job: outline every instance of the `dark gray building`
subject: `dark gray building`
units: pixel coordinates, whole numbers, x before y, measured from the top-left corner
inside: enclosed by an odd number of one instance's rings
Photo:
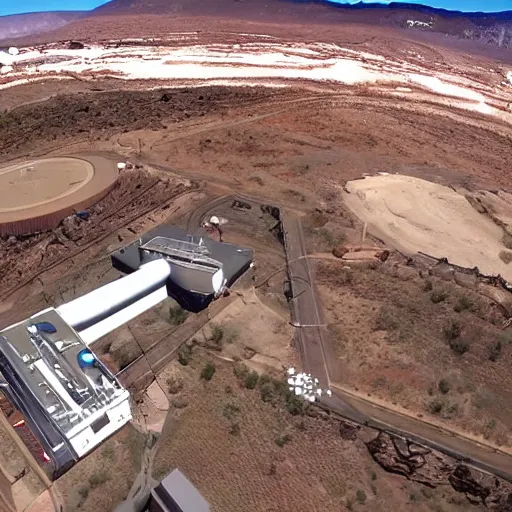
[[[149,512],[210,512],[210,506],[188,479],[177,469],[175,469],[161,481],[159,485],[151,491],[151,495]]]

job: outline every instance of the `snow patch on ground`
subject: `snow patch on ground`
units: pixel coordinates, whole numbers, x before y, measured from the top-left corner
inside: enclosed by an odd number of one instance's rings
[[[0,52],[3,81],[1,89],[40,79],[68,77],[70,73],[89,76],[99,74],[126,80],[162,80],[171,85],[178,80],[205,81],[209,83],[245,83],[252,80],[267,84],[277,79],[286,80],[294,79],[335,83],[348,85],[384,83],[392,84],[398,92],[409,92],[409,85],[420,86],[440,96],[463,100],[463,107],[487,114],[495,113],[496,109],[488,105],[489,101],[480,90],[485,90],[484,86],[474,83],[467,78],[427,70],[414,63],[402,60],[392,61],[378,55],[340,47],[336,44],[318,43],[305,44],[241,40],[239,44],[190,45],[181,47],[163,46],[131,46],[111,47],[95,45],[75,50],[53,46],[43,50],[32,48],[21,48],[16,55]],[[512,84],[512,71],[506,77]],[[179,36],[192,36],[196,33],[185,33]],[[171,40],[177,34],[170,34]]]

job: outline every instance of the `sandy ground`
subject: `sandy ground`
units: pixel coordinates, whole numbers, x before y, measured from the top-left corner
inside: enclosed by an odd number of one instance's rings
[[[85,160],[66,158],[53,158],[23,163],[0,170],[0,188],[3,192],[0,204],[0,213],[17,211],[55,201],[73,193],[91,180],[94,174],[94,166]]]
[[[398,175],[368,177],[362,180],[347,182],[344,199],[349,208],[361,219],[369,224],[371,230],[393,246],[407,253],[421,252],[440,258],[446,257],[452,263],[469,268],[478,267],[483,274],[500,274],[507,280],[512,281],[512,269],[498,257],[500,252],[504,250],[502,229],[485,216],[477,212],[469,203],[464,196],[450,188],[413,177]]]
[[[37,160],[26,160],[0,170],[0,188],[2,195],[0,202],[0,232],[5,233],[25,234],[51,229],[57,226],[62,219],[76,210],[82,210],[98,202],[114,185],[118,176],[116,161],[94,155],[79,157],[60,157]]]

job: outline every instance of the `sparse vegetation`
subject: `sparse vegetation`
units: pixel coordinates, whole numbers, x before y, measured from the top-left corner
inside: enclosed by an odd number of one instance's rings
[[[110,444],[106,444],[103,448],[101,452],[102,457],[107,460],[112,461],[115,459],[115,451],[112,445]]]
[[[184,323],[189,313],[179,305],[169,307],[169,322],[173,325],[180,325]]]
[[[88,480],[91,488],[94,488],[99,486],[107,482],[110,478],[110,476],[108,472],[104,470],[102,470],[94,473],[90,476]]]
[[[178,360],[181,365],[186,366],[189,364],[191,358],[191,354],[192,352],[190,347],[189,347],[185,344],[183,344],[178,351]]]
[[[460,337],[462,331],[460,323],[455,320],[451,320],[449,323],[444,326],[443,330],[443,334],[445,338],[448,342],[455,340]]]
[[[267,383],[262,386],[261,385],[260,391],[261,399],[265,402],[271,402],[274,396],[274,387],[271,383]]]
[[[494,342],[487,346],[487,350],[488,358],[491,362],[495,362],[500,358],[502,351],[503,346],[501,340],[498,339],[498,340]]]
[[[229,430],[230,434],[234,436],[238,436],[240,433],[240,425],[237,423],[232,423]]]
[[[371,476],[371,480],[374,481],[377,479],[377,474],[373,471],[372,470]]]
[[[428,292],[433,290],[433,285],[431,281],[430,280],[426,280],[424,284],[423,289],[425,292]]]
[[[292,440],[292,437],[288,434],[284,434],[286,435],[278,436],[275,440],[276,444],[280,447],[282,447],[288,443]]]
[[[375,322],[375,330],[390,331],[395,330],[399,327],[398,312],[388,306],[382,306]]]
[[[466,295],[459,296],[457,303],[454,306],[454,311],[457,312],[462,312],[462,311],[471,309],[473,306],[473,301],[467,295]]]
[[[499,257],[504,263],[508,265],[509,264],[512,262],[512,252],[510,251],[503,251],[505,250],[501,251],[500,250]]]
[[[502,239],[502,242],[505,247],[512,250],[512,235],[506,231],[504,231]]]
[[[469,346],[468,342],[459,339],[449,340],[449,345],[452,351],[458,355],[461,356],[468,352],[470,347]]]
[[[80,487],[77,492],[83,501],[85,501],[87,498],[89,494],[89,488],[85,486],[81,487]]]
[[[439,390],[442,394],[446,394],[450,391],[451,387],[449,383],[446,379],[441,379],[438,384],[438,388]]]
[[[262,178],[258,176],[250,176],[249,179],[249,181],[253,182],[259,185],[260,186],[264,186],[264,182]]]
[[[435,415],[440,414],[444,407],[444,402],[438,399],[433,399],[435,400],[430,401],[427,408],[430,414],[431,414]]]
[[[448,294],[445,291],[439,290],[432,292],[430,297],[432,302],[436,304],[443,302],[448,298]]]
[[[223,413],[224,417],[228,418],[226,419],[231,419],[240,413],[240,408],[236,405],[232,403],[228,403],[224,408]]]
[[[237,378],[240,379],[245,379],[246,375],[250,372],[248,368],[245,364],[241,363],[237,363],[233,368],[234,373]]]
[[[201,372],[200,378],[206,381],[210,381],[214,375],[216,370],[215,364],[211,362],[208,362],[204,367],[202,371]]]
[[[367,496],[364,490],[358,489],[356,493],[356,498],[357,500],[360,504],[364,504],[366,502],[367,498]]]
[[[171,375],[167,380],[167,384],[168,390],[170,394],[175,394],[179,393],[182,389],[183,387],[183,380],[178,377],[174,375]]]
[[[244,385],[247,389],[253,389],[256,387],[258,383],[259,377],[258,373],[254,371],[251,371],[245,376]]]

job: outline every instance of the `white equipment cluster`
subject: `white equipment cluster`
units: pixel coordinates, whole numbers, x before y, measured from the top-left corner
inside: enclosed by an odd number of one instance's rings
[[[318,379],[311,376],[311,374],[301,373],[296,373],[295,368],[290,367],[287,371],[289,390],[295,393],[296,396],[302,396],[307,401],[314,402],[321,397],[324,392],[328,397],[332,397],[332,392],[330,389],[324,390],[320,387]]]

